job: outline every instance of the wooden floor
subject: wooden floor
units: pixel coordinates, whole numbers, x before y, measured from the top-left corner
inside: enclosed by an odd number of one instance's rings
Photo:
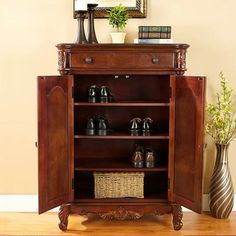
[[[57,213],[49,213],[41,215],[37,215],[36,213],[0,213],[0,235],[45,235],[49,236],[56,235],[66,235],[101,236],[117,236],[123,235],[127,236],[152,235],[150,236],[157,235],[161,236],[164,235],[236,235],[236,212],[233,212],[228,220],[218,220],[206,214],[199,215],[194,213],[184,212],[184,216],[183,221],[184,225],[181,231],[175,231],[172,229],[171,216],[167,215],[159,217],[153,216],[146,216],[139,220],[135,221],[108,221],[102,220],[96,216],[92,215],[88,217],[72,216],[69,217],[69,226],[66,232],[61,232],[57,226],[58,222]]]

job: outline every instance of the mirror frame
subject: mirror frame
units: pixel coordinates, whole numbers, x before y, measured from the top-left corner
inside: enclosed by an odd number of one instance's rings
[[[127,7],[128,12],[129,14],[129,18],[146,18],[147,14],[147,0],[136,0],[134,6],[130,7]],[[108,15],[107,10],[109,10],[113,7],[104,5],[101,7],[97,6],[95,13],[95,18],[108,18]],[[73,15],[75,19],[76,17],[75,7],[75,0],[73,0]],[[125,7],[125,1],[123,0],[122,3]],[[130,0],[127,0],[127,2],[130,2]],[[116,4],[119,5],[119,2]],[[84,0],[80,0],[82,1]]]

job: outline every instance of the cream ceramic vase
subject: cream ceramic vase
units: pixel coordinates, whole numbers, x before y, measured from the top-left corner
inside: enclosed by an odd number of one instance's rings
[[[113,32],[111,33],[112,43],[124,43],[126,34],[125,32]]]

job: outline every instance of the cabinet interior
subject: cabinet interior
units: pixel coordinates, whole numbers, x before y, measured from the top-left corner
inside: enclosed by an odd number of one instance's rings
[[[131,172],[142,171],[145,173],[144,182],[144,198],[148,200],[153,199],[160,200],[167,199],[168,185],[169,133],[169,107],[170,85],[170,79],[168,75],[75,75],[74,78],[74,168],[74,197],[76,200],[97,201],[116,201],[116,199],[94,199],[94,183],[93,172],[98,171],[116,171]],[[132,167],[131,157],[134,152],[136,145],[144,147],[152,147],[155,152],[157,159],[155,168],[142,168],[138,169]],[[107,136],[87,136],[85,131],[88,118],[101,116],[105,116],[111,128],[111,133]],[[149,117],[153,119],[153,130],[150,136],[131,136],[129,128],[130,120],[136,117],[142,118]],[[106,86],[112,91],[115,101],[111,103],[88,103],[88,90],[91,85],[96,85],[97,87]],[[143,199],[126,198],[122,201],[142,201]]]

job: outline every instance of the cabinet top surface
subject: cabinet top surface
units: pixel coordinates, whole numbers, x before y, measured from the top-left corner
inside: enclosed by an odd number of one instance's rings
[[[187,44],[101,44],[85,44],[65,43],[61,43],[63,44],[58,44],[55,46],[59,49],[74,49],[87,50],[85,49],[96,50],[107,49],[107,50],[111,49],[116,50],[132,50],[138,49],[136,50],[143,49],[153,49],[151,50],[156,49],[186,49],[190,46]]]

